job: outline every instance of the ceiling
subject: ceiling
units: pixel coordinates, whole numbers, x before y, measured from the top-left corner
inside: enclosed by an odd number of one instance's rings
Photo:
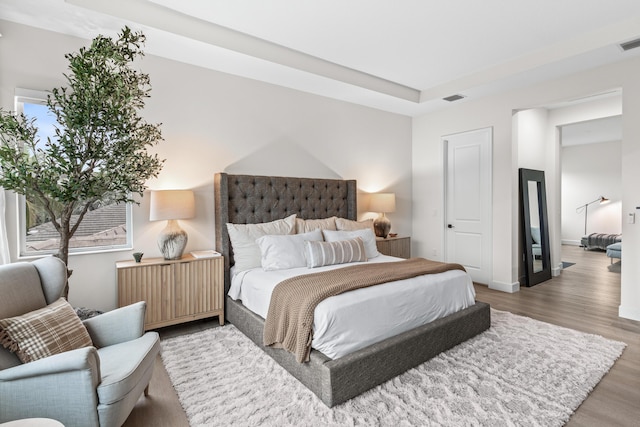
[[[561,126],[561,142],[563,147],[586,144],[608,142],[622,141],[622,116],[613,116]]]
[[[640,2],[636,0],[538,0],[534,1],[474,0],[406,0],[393,2],[385,0],[91,0],[0,0],[0,17],[5,20],[90,39],[97,34],[114,35],[124,25],[144,31],[147,37],[146,53],[400,114],[414,116],[449,106],[442,98],[456,93],[466,96],[459,103],[640,55],[640,49],[623,52],[617,44],[640,38]]]

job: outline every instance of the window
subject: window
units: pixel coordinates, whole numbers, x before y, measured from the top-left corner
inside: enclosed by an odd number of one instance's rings
[[[116,249],[131,249],[131,204],[117,204],[105,198],[95,203],[83,219],[78,229],[70,241],[69,253],[101,251]],[[57,252],[59,245],[59,235],[50,220],[41,203],[31,197],[18,196],[19,218],[19,233],[20,255],[27,256]],[[55,130],[55,116],[49,112],[46,102],[47,93],[36,91],[16,90],[15,108],[18,113],[23,113],[28,118],[35,118],[38,129],[39,143],[43,148],[48,136],[54,140]]]

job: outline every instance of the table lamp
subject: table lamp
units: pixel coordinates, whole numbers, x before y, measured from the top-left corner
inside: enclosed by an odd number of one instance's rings
[[[161,232],[158,237],[158,246],[165,260],[173,260],[181,258],[187,243],[188,237],[186,231],[181,228],[178,222],[179,219],[187,219],[195,217],[195,206],[194,193],[189,190],[162,190],[151,192],[150,207],[150,221],[167,220],[167,225]]]
[[[395,197],[395,193],[375,193],[370,196],[369,212],[378,212],[379,216],[375,219],[373,223],[376,236],[384,238],[387,238],[391,227],[390,221],[385,214],[390,212],[394,212],[396,206]]]

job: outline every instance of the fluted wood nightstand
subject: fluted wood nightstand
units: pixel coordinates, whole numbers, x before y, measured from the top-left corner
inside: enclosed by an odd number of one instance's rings
[[[387,237],[386,239],[380,238],[376,238],[376,242],[377,248],[379,252],[385,255],[397,257],[402,258],[407,258],[407,259],[411,257],[411,248],[410,237],[406,236],[405,237],[399,236],[394,237]]]
[[[171,325],[218,315],[220,325],[224,325],[224,260],[222,256],[203,258],[196,258],[190,255],[185,255],[179,260],[165,260],[161,258],[144,259],[139,263],[132,261],[121,261],[116,263],[118,287],[118,303],[120,307],[142,300],[146,301],[145,330]]]

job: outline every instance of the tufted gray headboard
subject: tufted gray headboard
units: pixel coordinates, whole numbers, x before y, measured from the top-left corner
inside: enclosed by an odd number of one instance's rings
[[[317,219],[335,216],[355,220],[357,219],[357,189],[355,180],[322,179],[241,175],[231,175],[224,173],[216,173],[214,180],[216,250],[225,256],[225,296],[230,287],[229,269],[233,262],[232,254],[226,224],[231,223],[247,224],[269,222],[295,214],[304,219]]]

